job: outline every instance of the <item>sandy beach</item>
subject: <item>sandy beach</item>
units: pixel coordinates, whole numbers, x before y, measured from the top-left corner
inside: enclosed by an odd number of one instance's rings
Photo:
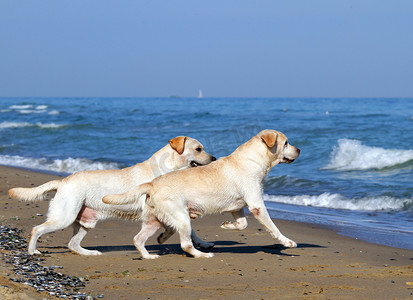
[[[142,260],[133,245],[132,238],[140,230],[140,224],[119,220],[108,220],[100,223],[87,236],[83,242],[83,246],[103,252],[102,256],[88,257],[72,254],[66,246],[72,234],[72,228],[42,236],[38,244],[45,266],[62,266],[58,272],[87,279],[87,285],[81,292],[96,298],[100,295],[104,299],[247,299],[413,299],[413,251],[372,244],[340,235],[331,230],[310,224],[273,220],[285,235],[298,243],[298,248],[286,249],[275,247],[272,239],[259,223],[249,216],[249,227],[243,231],[226,231],[220,228],[220,223],[233,217],[229,214],[204,217],[193,222],[193,226],[199,236],[215,244],[213,251],[215,257],[208,259],[195,259],[184,254],[179,245],[177,234],[164,245],[158,245],[154,237],[147,242],[148,251],[162,255],[158,260]],[[25,187],[37,186],[59,176],[6,167],[0,167],[0,224],[23,229],[23,236],[28,240],[32,227],[44,222],[49,201],[27,203],[10,199],[7,194],[7,189],[18,186]],[[3,258],[0,262],[0,299],[55,299],[46,293],[38,293],[33,288],[11,281],[16,276],[11,266]]]

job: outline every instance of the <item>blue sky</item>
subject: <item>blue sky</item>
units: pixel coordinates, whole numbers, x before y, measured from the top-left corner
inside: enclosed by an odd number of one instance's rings
[[[57,96],[114,97],[118,96],[143,97],[196,96],[201,89],[205,97],[413,97],[413,1],[352,0],[254,1],[122,1],[6,0],[0,2],[0,96],[31,97]]]

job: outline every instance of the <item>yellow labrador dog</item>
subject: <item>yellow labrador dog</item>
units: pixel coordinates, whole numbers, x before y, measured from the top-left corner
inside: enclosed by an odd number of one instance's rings
[[[272,221],[269,216],[262,197],[262,181],[271,169],[279,163],[291,163],[299,156],[300,150],[289,144],[285,134],[272,130],[264,130],[247,142],[236,149],[231,155],[222,158],[206,166],[174,172],[161,176],[126,193],[115,195],[108,195],[103,198],[103,202],[110,204],[118,204],[133,203],[144,211],[142,218],[144,222],[142,229],[134,240],[135,245],[144,258],[155,258],[159,256],[149,254],[145,247],[145,241],[159,229],[162,223],[179,232],[182,250],[196,257],[212,257],[213,253],[205,253],[195,249],[191,240],[191,226],[190,219],[207,214],[213,214],[225,212],[232,212],[237,221],[224,223],[222,227],[228,229],[243,229],[248,225],[242,209],[247,206],[252,214],[271,234],[274,239],[286,247],[296,247],[296,243],[283,235]],[[162,233],[157,241],[163,242]]]
[[[54,180],[34,188],[13,188],[8,191],[10,196],[17,199],[28,201],[42,200],[49,191],[57,191],[55,197],[50,201],[48,213],[46,222],[33,228],[28,249],[29,254],[41,254],[36,248],[36,243],[39,237],[44,234],[66,228],[71,224],[74,228],[74,234],[68,245],[70,250],[81,255],[101,255],[98,250],[88,250],[79,246],[82,240],[90,229],[95,227],[98,220],[114,217],[135,220],[140,219],[142,211],[130,206],[113,206],[102,204],[102,197],[109,194],[126,192],[140,184],[151,181],[158,176],[173,171],[207,164],[216,159],[204,151],[203,145],[197,140],[187,137],[180,136],[170,140],[168,144],[157,152],[148,160],[130,167],[119,170],[106,170],[84,171],[73,174],[61,180]],[[204,248],[210,248],[214,245],[204,242],[193,233],[194,242]],[[168,232],[164,234],[167,239],[173,232],[168,227]]]

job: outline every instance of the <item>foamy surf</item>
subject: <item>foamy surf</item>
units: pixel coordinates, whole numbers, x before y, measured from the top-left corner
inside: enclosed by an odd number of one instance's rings
[[[399,211],[413,209],[413,199],[401,199],[389,196],[367,197],[356,199],[349,199],[342,195],[338,194],[323,193],[319,195],[307,195],[285,196],[272,195],[264,194],[264,201],[304,206],[317,207],[336,209],[341,209],[357,211]]]
[[[13,105],[9,106],[9,109],[17,110],[21,110],[28,109],[33,107],[33,105],[28,104],[26,105]]]
[[[39,114],[44,113],[47,111],[45,110],[19,110],[19,113],[22,114]]]
[[[61,128],[67,126],[67,124],[44,123],[40,122],[35,123],[23,122],[3,122],[1,123],[0,124],[0,129],[16,128],[29,127],[37,127],[43,129],[54,129]]]
[[[21,105],[13,105],[9,106],[7,110],[3,110],[0,112],[8,112],[13,111],[17,112],[21,114],[37,114],[46,113],[49,106],[47,105],[37,105],[35,106],[31,104],[23,104]]]
[[[330,160],[330,163],[321,169],[327,169],[345,171],[359,170],[380,169],[396,166],[413,160],[413,150],[384,149],[377,147],[372,147],[364,145],[359,140],[344,139],[340,139],[337,146],[333,150]]]
[[[103,162],[93,161],[89,159],[81,158],[76,158],[58,159],[50,161],[45,158],[35,158],[16,156],[0,155],[0,164],[3,165],[18,167],[22,167],[32,169],[50,171],[54,172],[61,173],[69,174],[81,171],[90,170],[120,169],[119,164],[111,162]]]

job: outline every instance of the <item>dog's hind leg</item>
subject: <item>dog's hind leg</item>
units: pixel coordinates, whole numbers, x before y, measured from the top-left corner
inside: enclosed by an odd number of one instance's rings
[[[248,225],[248,224],[247,220],[245,216],[244,209],[240,209],[242,210],[232,212],[232,214],[235,220],[235,222],[228,221],[224,222],[221,226],[221,228],[229,230],[241,230],[245,229]]]
[[[168,226],[165,226],[165,231],[160,234],[157,239],[158,243],[161,244],[162,244],[170,238],[175,232],[176,231],[172,228]]]
[[[77,253],[81,255],[99,255],[103,254],[99,251],[95,250],[89,250],[84,248],[80,246],[80,244],[83,239],[89,231],[90,229],[86,228],[78,223],[79,222],[74,222],[72,225],[74,234],[70,241],[69,240],[68,248],[73,252]]]
[[[74,220],[61,220],[57,221],[56,219],[48,219],[47,221],[40,225],[36,226],[32,229],[30,242],[29,243],[28,250],[29,254],[33,255],[34,254],[41,254],[41,252],[36,249],[36,244],[38,239],[41,235],[63,229],[69,226]]]
[[[91,229],[95,227],[99,219],[97,211],[87,206],[83,205],[77,215],[76,220],[77,221],[72,224],[73,228],[73,236],[69,242],[68,247],[71,251],[77,253],[81,255],[101,255],[102,253],[96,250],[89,250],[82,247],[79,245],[89,231]]]
[[[204,250],[209,250],[213,248],[215,246],[214,243],[204,241],[196,235],[193,229],[192,229],[191,233],[191,237],[192,241],[195,246],[200,248]]]
[[[51,232],[55,230],[54,222],[53,222],[49,220],[44,223],[40,225],[34,227],[31,232],[31,236],[28,247],[28,252],[30,255],[37,254],[41,254],[41,252],[40,251],[36,249],[36,244],[39,237],[45,233],[47,233]]]
[[[49,207],[47,221],[40,225],[36,226],[32,229],[30,242],[29,243],[28,250],[29,254],[41,254],[36,248],[36,244],[38,239],[41,235],[63,229],[74,223],[78,213],[81,207],[78,202],[79,196],[75,194],[72,190],[63,188],[57,191],[55,197],[50,201]]]
[[[214,247],[214,243],[205,242],[195,234],[194,230],[192,230],[191,233],[191,237],[192,241],[195,246],[205,250],[209,250],[213,248]],[[172,236],[175,232],[171,227],[165,227],[165,232],[161,233],[158,237],[157,240],[159,244],[162,244]]]
[[[181,247],[183,250],[196,258],[209,258],[214,256],[213,253],[205,253],[200,251],[195,248],[192,242],[191,237],[191,225],[190,220],[188,215],[184,215],[180,217],[175,215],[176,216],[177,220],[181,220],[176,224],[176,229],[180,236]]]
[[[143,258],[148,259],[155,259],[159,257],[159,255],[149,254],[145,247],[145,244],[148,238],[149,238],[156,233],[156,232],[162,225],[157,219],[153,217],[150,217],[142,223],[142,227],[140,232],[134,237],[134,244],[137,249],[141,254]]]

